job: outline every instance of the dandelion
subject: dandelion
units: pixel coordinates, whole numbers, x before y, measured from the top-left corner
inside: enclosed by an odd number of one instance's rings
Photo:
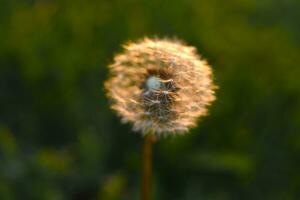
[[[112,109],[115,110],[125,123],[129,122],[133,124],[133,130],[141,133],[144,135],[151,133],[157,135],[170,135],[186,133],[191,128],[195,126],[199,117],[206,115],[208,106],[215,100],[214,90],[216,88],[212,80],[212,71],[208,63],[197,54],[195,48],[184,44],[176,40],[160,39],[152,39],[146,38],[135,43],[129,43],[124,46],[124,52],[114,57],[114,63],[109,66],[110,70],[110,78],[105,84],[107,94],[112,101]]]
[[[143,163],[141,200],[150,200],[150,191],[152,144],[155,140],[155,136],[183,134],[196,125],[198,118],[206,115],[208,106],[215,100],[215,96],[214,92],[216,88],[212,80],[212,71],[208,63],[197,54],[195,48],[184,44],[176,40],[160,39],[152,39],[146,38],[135,43],[129,43],[124,46],[124,53],[115,56],[114,63],[109,66],[110,70],[110,78],[105,84],[108,96],[112,101],[112,109],[116,111],[124,123],[133,123],[133,130],[141,133],[146,136],[145,139],[143,153]]]

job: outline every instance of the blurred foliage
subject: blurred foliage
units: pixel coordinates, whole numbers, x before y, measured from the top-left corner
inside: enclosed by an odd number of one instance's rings
[[[141,137],[131,132],[130,125],[123,125],[110,109],[103,90],[103,82],[107,77],[107,66],[116,52],[121,51],[120,43],[146,36],[178,37],[195,46],[214,68],[216,82],[220,87],[217,100],[211,109],[210,116],[200,120],[199,126],[186,136],[162,139],[155,145],[153,195],[156,200],[199,200],[229,200],[233,199],[278,200],[300,199],[300,67],[300,25],[300,1],[296,0],[175,0],[171,1],[147,0],[92,0],[88,1],[54,0],[0,0],[0,189],[0,200],[22,199],[39,200],[82,199],[127,200],[138,199],[140,186],[140,161]]]

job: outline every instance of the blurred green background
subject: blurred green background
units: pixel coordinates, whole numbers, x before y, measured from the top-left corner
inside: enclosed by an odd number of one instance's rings
[[[214,68],[216,82],[220,88],[217,93],[217,100],[210,109],[210,115],[201,120],[198,127],[189,134],[160,140],[154,148],[153,200],[289,200],[300,199],[300,25],[300,0],[160,0],[95,0],[85,1],[63,0],[0,0],[0,188],[0,200],[135,200],[139,199],[140,187],[141,150],[142,140],[140,134],[132,134],[130,125],[121,124],[119,118],[111,111],[103,89],[103,83],[107,78],[107,67],[115,54],[121,51],[121,44],[129,40],[135,40],[145,36],[177,37],[196,47]]]

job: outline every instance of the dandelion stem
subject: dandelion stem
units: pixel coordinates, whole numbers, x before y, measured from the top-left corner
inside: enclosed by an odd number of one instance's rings
[[[152,167],[152,145],[155,141],[155,136],[151,134],[149,134],[145,136],[143,150],[143,162],[142,181],[141,196],[141,200],[150,200],[151,189],[151,185]]]

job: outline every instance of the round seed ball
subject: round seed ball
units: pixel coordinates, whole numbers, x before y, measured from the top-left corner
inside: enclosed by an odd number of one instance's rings
[[[128,122],[133,124],[133,130],[144,134],[169,135],[186,133],[190,128],[195,126],[199,117],[206,115],[208,106],[215,100],[215,91],[216,87],[213,83],[212,74],[212,70],[208,63],[197,54],[195,48],[184,44],[176,40],[162,39],[153,39],[145,38],[134,43],[130,42],[124,46],[124,52],[114,57],[114,62],[109,66],[110,74],[109,78],[105,83],[107,95],[111,100],[111,106],[122,119],[123,122]]]

